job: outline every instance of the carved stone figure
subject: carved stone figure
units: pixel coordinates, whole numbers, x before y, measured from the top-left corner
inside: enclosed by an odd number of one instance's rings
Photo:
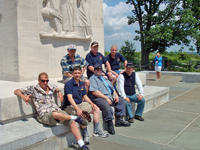
[[[73,14],[74,9],[74,5],[73,1],[75,0],[61,0],[60,8],[62,13],[63,19],[63,30],[67,32],[74,32],[73,27],[73,20],[74,16],[73,18],[74,12]]]
[[[80,36],[87,38],[90,38],[92,34],[92,31],[89,17],[88,12],[89,8],[88,10],[87,4],[87,0],[77,0],[76,6],[75,9],[74,27],[74,31]]]
[[[53,3],[52,0],[43,0],[44,6],[44,7],[41,11],[44,18],[45,24],[45,31],[43,32],[48,33],[58,32],[56,33],[61,34],[62,30],[62,17],[60,11],[55,8]]]
[[[60,11],[54,7],[53,2],[52,0],[43,0],[44,4],[45,4],[43,9],[41,11],[44,18],[44,25],[45,31],[39,34],[42,36],[48,36],[53,37],[51,36],[62,38],[86,39],[91,39],[92,33],[92,29],[90,21],[89,13],[88,4],[87,0],[60,0]],[[53,25],[54,23],[55,27],[54,29]]]

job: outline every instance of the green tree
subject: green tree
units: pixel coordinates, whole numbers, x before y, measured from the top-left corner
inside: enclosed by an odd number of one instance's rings
[[[189,46],[191,41],[189,37],[194,37],[197,32],[196,26],[198,21],[194,14],[192,10],[193,6],[192,5],[192,0],[134,0],[127,0],[127,4],[133,5],[135,10],[132,10],[133,14],[132,16],[128,16],[128,24],[137,23],[139,24],[139,30],[136,30],[137,35],[134,40],[140,40],[141,44],[141,53],[142,65],[147,66],[148,68],[149,58],[149,53],[158,50],[161,52],[165,51],[169,47],[175,44],[181,45],[182,44]],[[161,9],[161,6],[165,7]]]
[[[132,43],[127,40],[124,41],[125,45],[122,45],[120,51],[119,52],[128,60],[133,60],[133,57],[136,49],[135,48],[134,43]]]

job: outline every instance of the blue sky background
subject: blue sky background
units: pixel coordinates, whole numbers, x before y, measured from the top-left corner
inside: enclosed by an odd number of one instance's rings
[[[106,51],[110,51],[110,47],[114,44],[116,44],[118,47],[119,50],[123,44],[124,46],[124,41],[127,40],[135,44],[136,51],[141,51],[140,42],[133,40],[136,34],[134,31],[139,29],[139,25],[137,24],[128,25],[127,20],[128,22],[127,16],[131,16],[133,14],[132,11],[134,9],[132,5],[128,4],[126,4],[126,0],[103,0],[104,20],[104,48]],[[180,46],[173,46],[166,50],[169,51],[177,51],[182,47]],[[185,47],[183,51],[188,52],[189,47]]]

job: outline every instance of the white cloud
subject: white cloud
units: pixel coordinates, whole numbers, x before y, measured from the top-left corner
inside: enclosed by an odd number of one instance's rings
[[[104,15],[104,29],[105,31],[110,33],[118,31],[124,28],[128,27],[128,21],[127,17],[129,13],[132,13],[133,6],[132,5],[128,5],[123,2],[119,2],[119,4],[115,6],[109,6],[105,3],[103,3]]]
[[[128,32],[119,32],[117,33],[112,34],[104,37],[107,39],[112,40],[129,40],[133,38],[134,36],[132,33]]]

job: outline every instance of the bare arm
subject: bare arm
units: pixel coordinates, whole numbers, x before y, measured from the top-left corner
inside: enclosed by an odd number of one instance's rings
[[[28,103],[31,99],[30,100],[31,94],[29,95],[25,95],[20,91],[22,90],[16,89],[14,92],[14,94],[22,98],[27,105],[28,105]]]
[[[94,67],[92,66],[88,66],[88,69],[93,72],[94,72]]]
[[[66,72],[63,74],[67,77],[73,77],[73,75],[68,72]]]
[[[67,97],[72,106],[76,109],[78,117],[79,116],[83,116],[82,110],[78,107],[74,100],[72,96],[72,94],[68,94]]]
[[[59,98],[61,103],[63,102],[63,96],[61,91],[57,88],[56,87],[55,92],[59,93],[58,94],[57,98],[58,96],[58,100]]]
[[[85,66],[82,70],[82,76],[84,73],[86,68]]]
[[[128,62],[127,61],[126,59],[124,62],[124,72],[126,70],[126,66]]]
[[[111,71],[111,67],[109,62],[107,60],[105,64],[106,65],[106,69],[108,72]]]
[[[83,97],[83,101],[85,101],[92,105],[94,105],[94,103],[89,99],[87,95],[84,95]]]
[[[109,99],[111,98],[109,98],[103,94],[99,91],[91,91],[91,93],[95,96],[99,98],[103,98],[103,99],[107,100],[110,105],[112,104],[112,101]]]

